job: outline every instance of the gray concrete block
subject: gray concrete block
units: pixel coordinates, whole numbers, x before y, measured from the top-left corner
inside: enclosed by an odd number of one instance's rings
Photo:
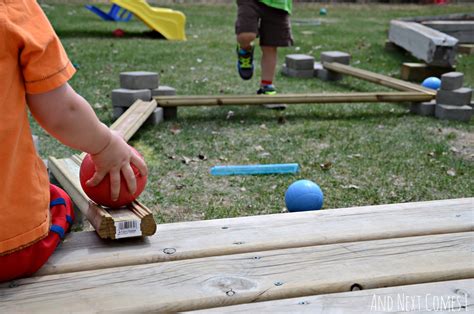
[[[435,111],[435,116],[440,119],[462,121],[467,122],[471,119],[472,115],[473,108],[467,105],[463,106],[456,106],[437,104]]]
[[[324,81],[338,81],[342,79],[343,78],[342,74],[332,71],[327,70],[327,69],[324,68],[317,71],[317,78],[318,78]]]
[[[351,55],[347,53],[338,51],[327,51],[321,53],[320,58],[321,63],[328,62],[335,62],[347,65],[351,64],[350,63]]]
[[[323,67],[321,63],[319,62],[314,62],[313,69],[313,75],[314,77],[318,77],[318,71],[323,70]]]
[[[113,119],[116,120],[129,108],[123,107],[113,107]]]
[[[438,90],[436,97],[437,104],[449,105],[453,105],[462,106],[471,104],[472,93],[472,89],[466,87],[453,90]]]
[[[464,75],[460,72],[450,72],[442,75],[441,76],[441,89],[444,90],[453,90],[457,89],[462,88]]]
[[[458,39],[460,44],[467,43],[474,43],[474,21],[462,20],[456,21],[423,21],[422,24],[426,26],[437,30],[441,32],[449,35]]]
[[[291,54],[286,56],[285,61],[286,65],[289,70],[293,69],[294,70],[308,70],[308,71],[313,69],[314,59],[314,57],[308,55],[300,54]]]
[[[314,75],[314,71],[312,67],[310,70],[297,70],[288,68],[286,65],[283,65],[282,68],[281,73],[286,76],[290,77],[307,78],[312,78]]]
[[[435,114],[436,102],[437,101],[433,100],[429,102],[413,103],[410,106],[410,112],[414,114],[417,114],[423,116],[434,116]]]
[[[163,108],[159,107],[158,106],[145,122],[144,124],[147,125],[157,125],[162,122],[164,118],[163,113]]]
[[[157,96],[172,96],[176,95],[176,89],[173,88],[169,86],[163,85],[164,86],[159,86],[158,88],[151,90],[151,95],[152,97]]]
[[[177,113],[178,107],[163,107],[163,119],[166,120],[170,120],[177,119]]]
[[[138,71],[134,71],[132,72],[124,72],[120,73],[120,84],[121,88],[130,89],[153,89],[158,88],[159,84],[159,77],[158,73],[154,72]]]
[[[130,107],[136,100],[140,99],[146,101],[151,101],[151,91],[148,89],[138,89],[136,90],[120,88],[121,89],[114,89],[111,96],[112,102],[113,107]]]

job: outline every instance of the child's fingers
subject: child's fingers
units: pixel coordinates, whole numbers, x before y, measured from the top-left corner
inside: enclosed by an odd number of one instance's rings
[[[111,170],[109,174],[110,174],[110,179],[111,197],[113,201],[116,201],[118,199],[120,191],[120,170]]]
[[[139,171],[142,176],[146,176],[148,175],[148,171],[147,166],[144,160],[138,155],[134,152],[133,153],[131,157],[131,163],[135,165]]]
[[[133,194],[136,192],[137,186],[135,175],[133,170],[129,163],[126,166],[122,167],[121,171],[122,171],[123,176],[127,184],[128,189],[131,194]]]
[[[96,186],[103,180],[107,173],[102,172],[98,172],[96,171],[92,177],[86,182],[86,184],[88,187],[92,187]]]

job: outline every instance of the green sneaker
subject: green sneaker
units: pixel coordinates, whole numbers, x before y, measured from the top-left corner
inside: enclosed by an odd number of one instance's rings
[[[274,85],[262,85],[257,92],[258,95],[276,95],[277,93],[275,88]],[[287,105],[283,104],[264,104],[263,106],[268,109],[279,110],[283,110],[287,108]]]
[[[247,80],[251,79],[254,70],[253,59],[254,48],[252,45],[252,49],[250,52],[241,48],[237,44],[237,50],[236,48],[238,60],[237,61],[237,66],[238,72],[240,76],[243,80]]]

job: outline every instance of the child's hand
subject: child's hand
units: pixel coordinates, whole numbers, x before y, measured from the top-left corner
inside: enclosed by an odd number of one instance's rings
[[[107,174],[110,174],[111,197],[113,201],[117,200],[120,193],[121,174],[122,174],[127,184],[129,190],[131,194],[135,193],[137,187],[135,175],[130,164],[134,164],[138,169],[141,175],[147,175],[147,167],[145,161],[135,153],[127,143],[123,139],[118,132],[110,131],[111,133],[110,141],[102,151],[96,154],[91,155],[93,161],[96,167],[96,171],[92,178],[87,181],[87,186],[95,186],[101,182]]]

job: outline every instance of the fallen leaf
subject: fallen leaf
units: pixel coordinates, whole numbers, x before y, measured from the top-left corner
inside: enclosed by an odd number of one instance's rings
[[[352,159],[353,158],[362,158],[362,155],[360,154],[355,154],[351,155],[348,155],[348,158]]]
[[[176,184],[175,187],[177,190],[180,190],[184,188],[185,186],[181,184]]]
[[[254,150],[259,151],[264,151],[264,149],[261,145],[257,145],[253,147],[256,149]]]
[[[452,146],[454,147],[450,147],[450,151],[454,153],[459,153],[459,151],[456,147]]]
[[[267,129],[266,125],[265,124],[261,124],[260,127],[262,129]]]
[[[268,152],[263,152],[258,155],[261,157],[268,157],[272,155]]]
[[[244,187],[242,187],[241,186],[240,191],[245,192],[246,190],[246,188]]]
[[[275,190],[277,187],[277,185],[272,185],[271,188],[273,190]]]
[[[319,164],[319,165],[322,170],[329,170],[332,166],[332,162],[327,162]]]
[[[341,188],[346,189],[354,189],[359,190],[360,188],[360,187],[356,185],[351,184],[349,185],[345,185],[341,186]]]
[[[451,176],[456,176],[456,171],[453,169],[449,169],[447,172],[448,175]]]
[[[174,155],[168,155],[167,157],[170,159],[174,160],[175,158],[176,160],[176,156]]]
[[[178,126],[180,125],[175,125],[177,124],[173,125],[170,128],[170,132],[174,135],[176,135],[180,133],[181,131],[180,127]]]
[[[223,156],[219,156],[219,160],[223,161],[227,161],[228,159],[227,158]]]
[[[232,117],[234,116],[234,112],[232,111],[228,111],[226,118],[228,120]]]
[[[185,164],[189,164],[191,161],[191,159],[185,156],[182,156],[182,162]]]
[[[435,152],[431,151],[433,152],[429,152],[427,155],[431,157],[435,157],[436,156]]]

